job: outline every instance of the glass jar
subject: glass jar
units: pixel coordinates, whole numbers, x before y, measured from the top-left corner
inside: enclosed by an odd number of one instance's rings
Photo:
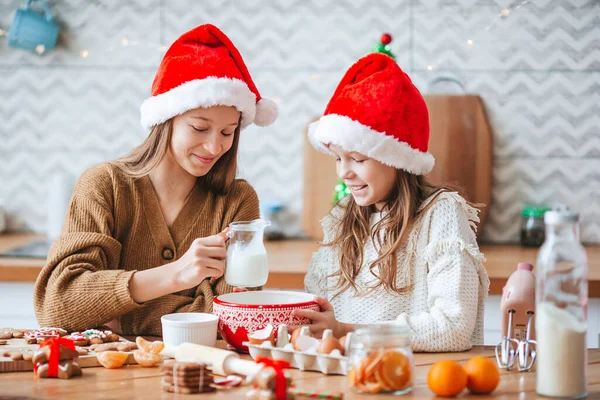
[[[407,327],[394,324],[383,324],[357,329],[350,337],[348,372],[348,377],[350,385],[355,391],[363,393],[383,393],[399,395],[412,391],[414,372],[414,361],[411,346],[411,335]]]
[[[537,265],[536,301],[537,371],[536,392],[542,396],[574,399],[587,397],[587,337],[588,269],[586,252],[580,241],[579,232],[579,215],[564,206],[545,213],[546,233],[546,240],[539,252]]]
[[[544,214],[551,209],[543,206],[539,207],[530,206],[523,208],[520,233],[520,242],[523,247],[540,247],[544,241],[545,237],[545,233]]]

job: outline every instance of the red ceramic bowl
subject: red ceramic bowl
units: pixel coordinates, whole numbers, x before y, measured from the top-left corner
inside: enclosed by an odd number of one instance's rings
[[[218,328],[224,340],[238,351],[243,352],[248,352],[248,348],[241,343],[248,341],[248,335],[265,327],[270,323],[274,326],[276,336],[279,325],[285,324],[291,327],[310,324],[311,320],[292,316],[292,311],[296,309],[305,309],[319,311],[320,307],[314,300],[314,296],[308,293],[287,291],[264,291],[239,292],[220,295],[213,299],[213,313],[219,317]]]

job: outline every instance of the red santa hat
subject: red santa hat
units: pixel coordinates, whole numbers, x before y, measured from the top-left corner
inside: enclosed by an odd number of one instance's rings
[[[391,57],[380,53],[372,53],[360,59],[348,70],[335,91],[327,106],[323,116],[309,126],[308,136],[311,143],[317,150],[332,154],[326,145],[333,144],[339,146],[348,151],[357,152],[386,164],[418,175],[427,174],[433,167],[435,160],[428,150],[429,132],[429,118],[426,104],[419,91]]]
[[[141,123],[145,128],[149,128],[194,108],[220,105],[236,107],[241,113],[241,128],[253,123],[260,126],[267,126],[274,122],[277,116],[277,106],[272,100],[262,98],[251,77],[240,53],[227,36],[215,26],[205,23],[185,33],[174,42],[165,54],[153,82],[151,96],[142,103],[141,110]]]

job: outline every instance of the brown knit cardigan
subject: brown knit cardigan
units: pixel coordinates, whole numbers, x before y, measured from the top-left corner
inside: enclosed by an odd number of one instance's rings
[[[200,183],[194,187],[172,226],[168,227],[164,220],[156,193],[148,176],[137,179],[128,178],[115,166],[105,163],[85,171],[75,187],[61,235],[51,248],[47,263],[37,278],[34,291],[34,308],[40,326],[50,326],[79,331],[98,326],[119,318],[122,334],[137,335],[162,335],[160,317],[166,314],[180,312],[212,312],[213,296],[234,290],[222,278],[205,280],[196,287],[139,304],[131,298],[128,285],[133,273],[173,262],[186,252],[194,239],[219,233],[233,221],[259,219],[259,202],[254,190],[245,180],[236,180],[228,195],[217,195],[202,189]]]

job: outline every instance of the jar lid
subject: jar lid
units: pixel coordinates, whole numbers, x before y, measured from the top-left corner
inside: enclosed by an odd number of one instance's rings
[[[551,210],[551,208],[550,207],[542,206],[528,206],[522,209],[522,216],[525,217],[543,218],[546,212]]]
[[[412,338],[412,334],[409,328],[405,325],[394,323],[383,323],[357,329],[353,333],[353,337],[357,338],[374,346],[383,345],[387,344],[393,346],[409,346]]]

